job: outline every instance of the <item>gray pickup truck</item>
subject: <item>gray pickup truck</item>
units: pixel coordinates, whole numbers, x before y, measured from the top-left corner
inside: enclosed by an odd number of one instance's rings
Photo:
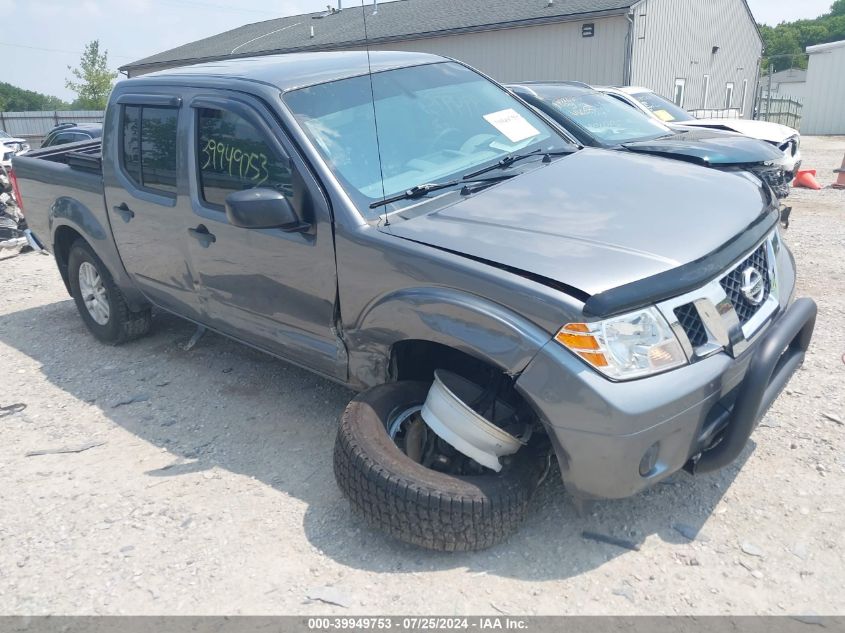
[[[379,528],[404,541],[443,551],[488,548],[515,531],[556,455],[563,481],[576,500],[628,497],[678,471],[707,472],[727,465],[740,454],[760,418],[805,358],[817,311],[812,299],[794,299],[795,263],[779,232],[777,201],[770,188],[752,175],[730,174],[660,158],[580,147],[566,133],[499,85],[456,61],[416,53],[352,52],[277,56],[195,65],[123,81],[113,90],[100,141],[35,151],[13,161],[24,209],[38,247],[49,249],[88,329],[103,343],[120,344],[149,332],[153,305],[360,391],[342,415],[334,455],[336,479],[355,511]]]

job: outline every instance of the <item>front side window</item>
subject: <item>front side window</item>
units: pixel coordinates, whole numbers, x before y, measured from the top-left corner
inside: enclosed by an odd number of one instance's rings
[[[289,196],[293,196],[290,158],[283,156],[266,142],[263,134],[251,123],[237,114],[218,109],[200,108],[198,112],[198,160],[200,192],[203,200],[211,205],[223,206],[227,195],[232,192],[258,187],[275,189]]]
[[[573,94],[538,91],[557,113],[556,118],[561,116],[563,125],[573,124],[585,130],[591,136],[606,145],[614,145],[628,142],[652,139],[670,134],[671,130],[662,124],[606,95],[595,92],[585,92]]]
[[[567,147],[564,139],[540,118],[502,89],[461,64],[445,62],[392,70],[330,82],[287,92],[283,98],[302,128],[365,216],[373,219],[380,211],[368,208],[371,203],[407,190],[417,185],[453,179],[516,152],[549,151]]]
[[[651,111],[658,118],[665,122],[678,122],[695,120],[692,116],[680,107],[668,100],[652,92],[643,92],[630,95]]]
[[[178,110],[173,108],[126,105],[123,112],[122,149],[123,170],[138,186],[166,193],[176,193],[177,161],[176,141]]]

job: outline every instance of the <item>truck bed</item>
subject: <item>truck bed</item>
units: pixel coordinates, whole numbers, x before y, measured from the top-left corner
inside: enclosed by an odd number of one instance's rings
[[[52,231],[54,218],[61,216],[78,225],[83,223],[82,217],[96,218],[104,228],[108,226],[105,213],[101,158],[101,141],[98,139],[36,150],[13,159],[12,167],[18,180],[22,199],[22,207],[29,227],[44,246],[51,250],[53,240]]]

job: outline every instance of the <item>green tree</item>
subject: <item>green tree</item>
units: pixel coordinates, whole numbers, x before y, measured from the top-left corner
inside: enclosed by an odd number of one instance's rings
[[[68,109],[70,104],[64,102],[56,97],[20,88],[4,82],[0,82],[0,111],[31,111],[54,110],[64,110]]]
[[[763,68],[768,69],[771,64],[774,68],[775,72],[793,67],[806,68],[806,58],[802,55],[803,50],[799,41],[797,31],[789,24],[783,23],[774,28],[766,26],[761,26],[761,35],[763,36],[766,56],[763,60]]]
[[[760,25],[760,31],[764,41],[765,53],[763,60],[763,67],[765,71],[773,64],[775,71],[791,68],[806,68],[808,59],[804,53],[807,47],[845,39],[845,0],[835,0],[831,6],[829,12],[811,20],[800,20],[792,22],[783,22],[774,27]]]
[[[68,67],[76,81],[70,79],[66,80],[66,87],[77,93],[78,97],[74,103],[83,109],[100,110],[105,109],[108,97],[113,85],[114,80],[118,73],[108,69],[108,52],[104,50],[101,54],[98,39],[87,44],[80,60],[79,68]]]

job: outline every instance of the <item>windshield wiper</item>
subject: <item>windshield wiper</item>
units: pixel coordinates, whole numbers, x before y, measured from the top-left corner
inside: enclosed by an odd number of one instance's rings
[[[428,183],[415,186],[403,192],[376,202],[370,204],[369,208],[373,209],[393,203],[401,200],[421,198],[430,193],[453,187],[471,184],[480,184],[488,186],[514,177],[515,173],[506,175],[482,179],[469,179],[465,178],[458,180],[454,180],[441,183]]]
[[[500,159],[497,163],[470,173],[465,175],[463,179],[468,180],[497,169],[504,169],[509,167],[519,161],[536,156],[543,156],[543,163],[551,162],[551,157],[567,155],[574,153],[577,149],[567,150],[545,151],[539,149],[534,151],[523,154],[513,154]]]

